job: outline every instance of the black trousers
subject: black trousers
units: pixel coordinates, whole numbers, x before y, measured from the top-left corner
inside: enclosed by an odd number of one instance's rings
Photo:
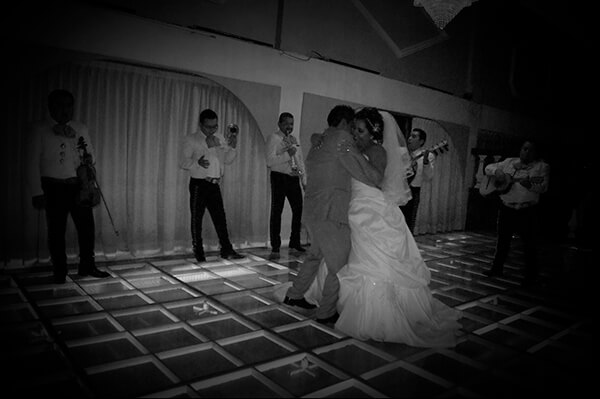
[[[518,210],[513,209],[501,204],[498,211],[497,228],[497,241],[494,259],[492,269],[495,271],[502,271],[505,262],[510,249],[513,234],[517,232],[522,240],[524,252],[526,268],[526,278],[531,278],[537,275],[536,251],[535,240],[535,226],[537,214],[537,205]]]
[[[418,208],[420,200],[420,187],[412,187],[411,185],[410,190],[411,188],[412,199],[403,206],[399,206],[405,218],[408,227],[411,232],[414,232],[416,221]]]
[[[227,227],[226,216],[219,184],[215,184],[202,179],[191,178],[189,185],[190,197],[191,225],[192,243],[195,256],[204,255],[202,235],[202,225],[204,213],[208,209],[219,240],[221,254],[226,254],[233,251],[232,245],[229,239]]]
[[[79,266],[80,271],[85,270],[94,266],[95,226],[93,212],[91,207],[81,207],[76,204],[76,197],[80,186],[76,179],[61,180],[42,177],[42,188],[44,193],[46,206],[46,215],[48,234],[48,245],[55,275],[67,275],[67,261],[65,239],[67,220],[69,213],[76,228],[78,240],[80,261]]]
[[[289,244],[291,246],[300,245],[300,241],[301,223],[303,207],[303,202],[300,177],[272,171],[270,174],[271,180],[271,201],[270,224],[270,239],[272,248],[278,249],[281,245],[281,240],[280,236],[281,230],[281,219],[286,197],[290,205],[292,216],[291,232]]]

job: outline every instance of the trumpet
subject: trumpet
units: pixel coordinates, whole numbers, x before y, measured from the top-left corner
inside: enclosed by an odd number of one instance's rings
[[[302,175],[303,173],[302,169],[300,168],[295,154],[290,156],[290,166],[293,173],[298,175]],[[293,144],[294,147],[299,148],[299,145],[297,144]]]
[[[233,123],[229,123],[227,126],[227,128],[225,136],[228,139],[233,136],[237,136],[237,135],[239,132],[239,128],[237,124]]]

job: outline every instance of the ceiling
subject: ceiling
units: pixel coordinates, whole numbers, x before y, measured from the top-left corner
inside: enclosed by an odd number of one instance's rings
[[[301,60],[316,58],[349,66],[415,85],[423,86],[491,106],[512,111],[554,114],[557,109],[578,112],[571,98],[582,95],[595,72],[589,61],[592,47],[590,13],[573,2],[551,2],[540,0],[478,0],[464,9],[440,32],[423,8],[414,6],[411,0],[87,0],[94,5],[193,29],[219,33],[257,44],[274,48]]]

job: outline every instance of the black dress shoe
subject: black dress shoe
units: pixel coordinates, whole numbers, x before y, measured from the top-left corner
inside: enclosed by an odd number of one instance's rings
[[[62,274],[54,274],[53,276],[53,280],[54,284],[64,284],[66,280],[66,275],[61,273]]]
[[[223,253],[219,256],[224,259],[242,259],[246,257],[234,251],[229,251],[231,252]]]
[[[110,276],[109,272],[102,271],[96,268],[90,268],[92,269],[80,270],[78,273],[79,276],[90,276],[98,278],[105,278]]]
[[[279,254],[280,252],[280,248],[278,247],[276,248],[272,248],[272,253]]]
[[[315,309],[317,306],[310,303],[304,298],[298,299],[293,299],[286,296],[284,299],[283,303],[287,305],[300,307],[306,309]]]
[[[201,263],[206,262],[206,257],[203,255],[195,255],[195,260],[196,258],[197,262]]]
[[[326,318],[317,318],[316,321],[322,324],[335,324],[339,318],[339,313],[337,312],[336,311],[333,315]]]
[[[294,249],[297,251],[302,252],[306,252],[306,249],[304,248],[299,244],[293,244],[295,245],[290,245],[289,248]]]

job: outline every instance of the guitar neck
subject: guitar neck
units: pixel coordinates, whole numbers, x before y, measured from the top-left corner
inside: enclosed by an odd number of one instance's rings
[[[422,157],[423,157],[424,152],[422,152],[417,155],[413,157],[412,156],[413,161],[415,161],[421,158]]]
[[[431,153],[437,154],[438,149],[442,154],[446,148],[447,144],[447,142],[446,141],[442,141],[436,145],[422,151],[418,154],[412,157],[413,162],[424,156],[424,155],[427,150],[430,154]]]

